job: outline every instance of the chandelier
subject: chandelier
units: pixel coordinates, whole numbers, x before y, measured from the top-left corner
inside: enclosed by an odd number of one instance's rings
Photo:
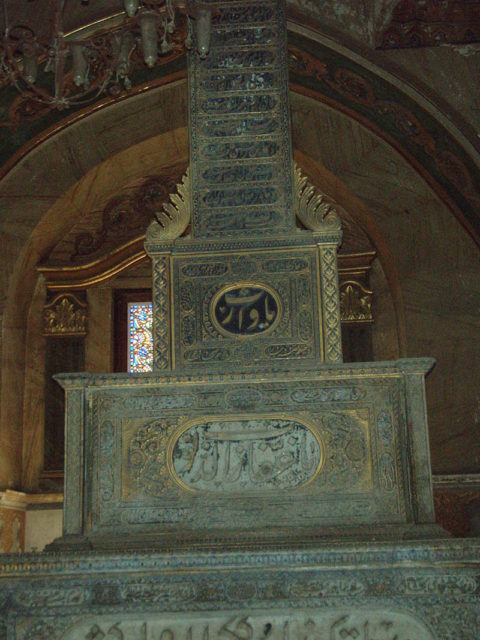
[[[113,30],[106,33],[80,37],[77,32],[65,35],[63,26],[69,0],[49,0],[50,6],[51,31],[46,37],[34,31],[32,27],[9,24],[8,0],[2,0],[5,27],[0,44],[0,84],[13,86],[26,98],[60,110],[89,103],[104,94],[131,88],[130,74],[132,59],[142,58],[146,67],[153,68],[159,58],[171,52],[179,35],[178,12],[186,15],[186,33],[184,44],[188,49],[194,41],[199,54],[202,58],[207,55],[210,43],[211,13],[207,6],[193,0],[181,4],[176,0],[123,0],[123,6],[119,4],[119,25]],[[78,4],[87,5],[89,0],[75,0]]]

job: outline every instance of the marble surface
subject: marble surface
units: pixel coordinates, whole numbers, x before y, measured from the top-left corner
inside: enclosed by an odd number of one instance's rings
[[[62,518],[63,514],[62,503],[54,505],[42,505],[41,508],[27,509],[25,516],[25,545],[24,550],[27,552],[40,552],[56,538],[60,536],[62,531]]]
[[[118,640],[226,639],[247,640],[266,637],[296,640],[323,638],[334,640],[477,640],[480,623],[479,579],[480,545],[475,540],[407,543],[367,543],[361,545],[335,542],[285,549],[271,547],[159,553],[155,552],[95,554],[50,553],[1,556],[0,561],[0,637],[4,640],[67,640],[114,638]]]
[[[99,550],[121,544],[136,547],[161,544],[179,545],[181,539],[197,543],[210,536],[241,541],[269,539],[312,540],[318,536],[403,538],[442,534],[435,529],[424,397],[424,377],[434,362],[426,359],[378,363],[330,364],[285,361],[216,372],[197,369],[140,374],[62,374],[56,377],[66,392],[66,439],[65,526],[59,545],[69,547],[71,535]]]

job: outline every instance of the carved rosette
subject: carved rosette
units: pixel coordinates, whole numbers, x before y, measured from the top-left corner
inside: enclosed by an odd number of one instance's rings
[[[373,322],[372,312],[371,308],[373,292],[363,286],[357,281],[349,280],[342,283],[340,287],[340,305],[341,319],[343,323],[369,323]]]
[[[87,305],[73,294],[68,293],[58,295],[50,302],[45,305],[44,310],[44,335],[51,336],[85,336],[87,332]]]

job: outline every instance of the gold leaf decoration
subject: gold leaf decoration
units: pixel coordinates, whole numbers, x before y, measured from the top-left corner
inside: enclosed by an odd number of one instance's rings
[[[373,292],[355,281],[347,281],[342,283],[340,290],[340,302],[341,318],[342,322],[354,323],[363,322],[372,322],[373,318],[371,308],[371,300]]]
[[[77,297],[72,294],[61,294],[53,298],[55,299],[44,307],[44,335],[69,336],[82,336],[86,335],[87,329],[87,319],[86,304],[80,301]]]
[[[177,185],[177,189],[175,193],[170,194],[168,201],[164,203],[162,209],[155,213],[155,218],[149,226],[147,232],[147,241],[158,241],[173,240],[181,236],[190,222],[191,216],[191,182],[189,168],[182,178],[181,183]]]
[[[294,211],[296,216],[303,224],[308,229],[313,231],[332,230],[341,230],[341,223],[339,213],[342,209],[335,201],[325,194],[321,193],[315,186],[311,184],[307,176],[303,174],[301,169],[295,161],[294,163]]]

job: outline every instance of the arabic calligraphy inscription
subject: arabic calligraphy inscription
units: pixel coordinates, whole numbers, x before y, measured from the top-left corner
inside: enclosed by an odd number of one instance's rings
[[[281,304],[279,296],[269,287],[258,284],[252,285],[248,283],[238,283],[221,289],[212,299],[211,308],[211,318],[218,331],[224,335],[246,337],[261,334],[274,329],[279,323],[281,316]]]
[[[337,611],[320,614],[314,612],[282,615],[276,612],[251,612],[247,611],[238,614],[206,616],[186,615],[179,617],[164,616],[155,618],[148,615],[142,618],[125,615],[120,619],[111,617],[102,620],[88,619],[79,624],[76,628],[71,627],[62,637],[66,640],[98,640],[114,638],[118,640],[136,639],[141,640],[250,640],[266,638],[270,640],[319,640],[324,638],[330,640],[430,640],[432,635],[421,622],[408,614],[397,612],[372,611],[368,612],[356,611],[348,613]]]
[[[319,436],[312,428],[292,419],[256,418],[216,419],[190,425],[172,440],[169,457],[173,475],[184,488],[195,491],[206,491],[224,494],[248,491],[262,492],[274,489],[290,489],[306,484],[318,474],[323,463],[323,444]]]

